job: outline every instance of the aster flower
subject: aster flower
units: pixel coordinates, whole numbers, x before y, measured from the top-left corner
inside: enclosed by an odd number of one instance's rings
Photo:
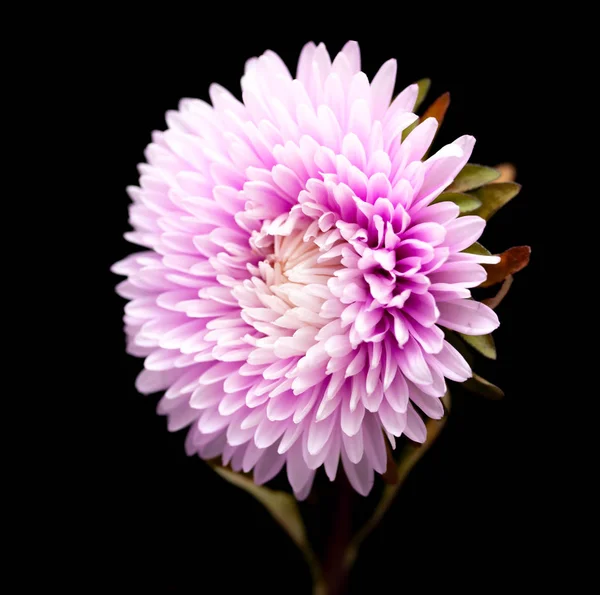
[[[486,281],[486,266],[501,259],[471,247],[484,231],[485,220],[478,216],[462,216],[456,202],[436,201],[468,163],[475,140],[467,134],[427,157],[439,123],[435,117],[419,120],[414,110],[420,88],[411,84],[392,101],[396,75],[396,60],[386,62],[371,82],[361,70],[358,44],[350,41],[332,61],[324,45],[307,44],[301,52],[295,79],[277,55],[270,51],[248,61],[242,81],[242,103],[216,83],[209,88],[212,105],[196,99],[182,99],[178,111],[167,112],[167,131],[154,133],[141,168],[140,187],[129,187],[131,231],[126,239],[145,248],[113,266],[113,271],[128,278],[118,285],[118,294],[131,301],[125,306],[125,328],[129,353],[146,359],[136,385],[141,393],[164,392],[158,407],[172,432],[190,426],[185,449],[206,459],[220,458],[235,471],[251,472],[257,485],[269,481],[284,467],[296,498],[306,498],[319,467],[333,480],[341,467],[355,490],[365,496],[387,465],[386,440],[392,449],[401,435],[422,443],[426,437],[424,418],[441,419],[447,379],[463,383],[473,375],[468,362],[446,339],[448,330],[470,336],[489,335],[500,324],[492,308],[472,299],[470,289]]]

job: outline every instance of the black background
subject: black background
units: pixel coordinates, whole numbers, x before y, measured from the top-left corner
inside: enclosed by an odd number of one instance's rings
[[[310,578],[301,556],[261,506],[217,477],[200,459],[186,457],[183,447],[185,432],[168,434],[165,419],[155,415],[156,398],[139,396],[133,384],[143,362],[125,354],[121,320],[124,303],[112,289],[119,279],[109,272],[109,266],[136,248],[121,238],[128,229],[126,186],[137,184],[137,167],[153,129],[164,129],[164,112],[176,108],[180,97],[208,98],[208,86],[214,80],[238,95],[245,60],[270,48],[281,56],[293,72],[303,43],[324,41],[333,56],[351,36],[361,43],[363,69],[370,78],[387,58],[398,59],[397,91],[425,76],[434,80],[424,107],[444,91],[451,91],[451,106],[436,142],[438,147],[465,133],[478,138],[472,161],[492,165],[507,161],[515,163],[523,192],[491,221],[481,241],[496,253],[514,245],[532,245],[532,264],[517,276],[511,292],[498,309],[502,325],[496,334],[498,362],[480,361],[480,372],[505,390],[504,401],[489,401],[459,392],[447,426],[437,443],[416,467],[384,521],[365,544],[352,575],[352,593],[402,592],[417,587],[422,590],[472,588],[485,593],[499,585],[539,586],[553,528],[553,514],[546,502],[548,454],[539,433],[545,393],[531,352],[545,317],[538,305],[546,274],[550,236],[547,230],[550,213],[540,212],[539,202],[547,176],[544,160],[546,123],[539,120],[541,97],[552,89],[551,60],[538,45],[528,43],[518,24],[473,30],[465,24],[425,32],[426,23],[384,29],[375,26],[370,34],[338,36],[333,26],[318,34],[310,29],[268,27],[248,29],[245,35],[231,34],[221,20],[199,22],[179,12],[149,26],[111,23],[93,43],[88,62],[93,72],[83,101],[90,101],[87,116],[95,124],[86,141],[99,155],[88,164],[88,188],[94,195],[94,247],[84,243],[94,262],[94,361],[73,372],[88,386],[81,398],[91,410],[75,422],[84,447],[69,449],[70,469],[78,484],[67,500],[76,530],[74,557],[66,557],[56,569],[59,575],[76,567],[89,587],[102,583],[117,589],[210,593],[215,592],[310,593]]]

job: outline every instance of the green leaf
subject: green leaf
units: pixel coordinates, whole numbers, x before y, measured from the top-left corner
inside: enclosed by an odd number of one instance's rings
[[[500,176],[500,172],[493,168],[488,167],[475,164],[467,163],[447,189],[448,192],[463,192],[477,188],[488,184]]]
[[[461,214],[468,213],[478,209],[482,204],[480,200],[473,196],[468,194],[447,192],[438,196],[431,204],[447,201],[453,202],[459,206]]]
[[[393,485],[387,484],[384,488],[381,498],[370,518],[355,536],[348,547],[346,554],[346,567],[350,568],[357,556],[360,545],[381,520],[393,501],[397,493],[413,468],[435,441],[440,434],[447,420],[447,414],[441,420],[430,419],[426,420],[427,434],[426,440],[423,444],[409,443],[402,451],[401,457],[397,464],[397,481]],[[446,392],[442,399],[446,412],[450,412],[450,393]]]
[[[485,248],[484,246],[477,242],[476,242],[467,248],[463,250],[463,252],[472,254],[490,256],[492,255],[490,251]]]
[[[413,123],[403,130],[401,139],[402,143],[414,129],[419,125],[420,121],[420,118],[413,122]]]
[[[425,98],[429,90],[431,83],[431,79],[425,78],[417,81],[418,89],[418,93],[414,108],[413,107],[413,112],[416,112]]]
[[[472,378],[465,381],[463,385],[467,390],[487,398],[495,400],[501,399],[504,395],[504,393],[501,389],[480,376],[474,373]]]
[[[322,572],[315,555],[309,543],[303,521],[296,501],[293,496],[285,492],[273,490],[264,486],[257,486],[250,477],[215,464],[210,465],[221,477],[235,486],[243,489],[259,501],[288,534],[302,552],[310,568],[315,584],[321,581]]]
[[[483,204],[474,214],[486,220],[488,220],[502,207],[518,194],[521,189],[521,185],[513,182],[490,184],[480,188],[473,193]]]
[[[480,353],[489,359],[496,360],[497,356],[495,344],[494,340],[491,334],[476,336],[466,335],[460,334],[461,338],[468,344]]]

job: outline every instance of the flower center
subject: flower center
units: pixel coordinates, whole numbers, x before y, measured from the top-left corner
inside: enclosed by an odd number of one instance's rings
[[[266,222],[260,232],[254,232],[250,242],[253,250],[263,258],[255,265],[248,265],[251,277],[235,288],[234,293],[242,309],[242,317],[262,335],[277,341],[279,352],[286,341],[279,341],[287,336],[303,353],[313,344],[315,334],[339,314],[330,312],[326,303],[336,301],[328,284],[343,267],[342,249],[346,244],[335,227],[325,231],[320,230],[317,222],[305,217],[294,218],[293,225],[274,227],[272,223]],[[302,341],[294,334],[301,329]]]
[[[289,282],[302,285],[317,284],[326,284],[328,281],[341,266],[341,256],[335,256],[327,259],[327,252],[323,253],[318,245],[311,239],[305,241],[306,230],[297,230],[286,236],[274,236],[273,253],[267,256],[266,261],[273,270],[274,284],[279,285]]]

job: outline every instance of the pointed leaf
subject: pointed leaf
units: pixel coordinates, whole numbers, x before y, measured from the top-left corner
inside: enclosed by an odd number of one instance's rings
[[[481,284],[481,287],[488,287],[501,282],[509,276],[523,269],[529,262],[531,251],[530,246],[516,246],[500,254],[500,262],[496,264],[485,264],[483,265],[486,270],[488,275],[486,281]]]
[[[483,204],[474,214],[486,220],[488,220],[502,207],[518,194],[521,189],[521,185],[513,182],[498,183],[490,184],[472,192]]]
[[[421,445],[411,442],[402,450],[401,457],[397,464],[396,483],[385,485],[381,498],[372,515],[355,536],[348,547],[346,554],[346,568],[350,568],[357,556],[359,547],[363,541],[381,520],[393,501],[398,491],[416,464],[435,441],[441,432],[447,420],[447,415],[439,420],[427,419],[426,423],[427,431],[426,441]],[[447,413],[450,411],[450,392],[446,392],[442,399]],[[388,465],[390,462],[388,457]]]
[[[474,373],[472,378],[465,381],[462,385],[469,391],[489,399],[497,400],[504,397],[504,393],[501,389],[480,376]]]
[[[305,528],[295,500],[290,494],[265,487],[256,485],[249,477],[220,466],[213,466],[214,470],[222,477],[232,484],[246,491],[259,501],[283,527],[294,541],[301,549],[308,545]]]
[[[401,141],[404,142],[404,141],[415,128],[421,123],[421,122],[420,118],[403,130],[401,138]]]
[[[438,132],[450,103],[450,93],[446,92],[439,97],[430,105],[421,118],[421,121],[423,121],[430,117],[434,117],[438,122]]]
[[[415,113],[422,103],[426,96],[429,90],[431,83],[431,79],[425,78],[417,81],[418,89],[419,89],[418,94],[415,105],[413,110]]]
[[[492,255],[490,251],[478,242],[472,243],[472,245],[462,251],[467,253],[488,256]]]
[[[224,479],[234,485],[246,491],[262,504],[288,534],[302,552],[310,568],[315,585],[321,581],[322,573],[320,566],[308,540],[305,527],[296,501],[293,496],[285,492],[273,490],[264,486],[257,486],[250,477],[213,463],[209,463],[214,470]]]
[[[480,353],[489,359],[496,360],[497,356],[495,344],[494,340],[491,334],[476,336],[466,335],[460,334],[461,338],[468,344]]]
[[[491,182],[500,176],[500,172],[492,168],[471,163],[467,163],[446,190],[448,192],[462,192],[480,187]]]
[[[461,214],[472,212],[479,208],[482,204],[480,200],[473,196],[468,194],[446,192],[438,196],[431,204],[447,201],[453,202],[459,206]]]

